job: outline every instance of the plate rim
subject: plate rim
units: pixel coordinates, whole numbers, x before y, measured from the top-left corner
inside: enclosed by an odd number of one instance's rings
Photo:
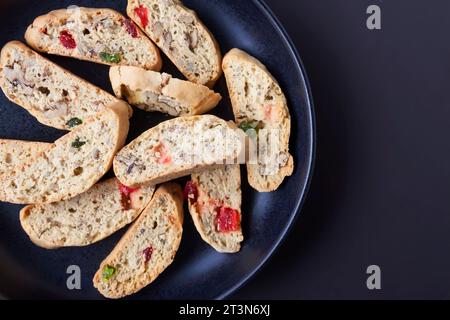
[[[309,125],[311,129],[309,143],[309,156],[307,160],[308,164],[306,182],[299,198],[290,216],[289,220],[273,245],[258,264],[235,284],[218,296],[213,300],[223,300],[235,293],[244,286],[266,266],[269,261],[285,240],[295,222],[298,218],[301,210],[305,202],[311,183],[314,171],[316,154],[316,119],[312,92],[307,74],[298,50],[281,22],[267,3],[263,0],[251,0],[256,6],[267,18],[286,42],[290,52],[295,59],[296,68],[299,72],[305,85],[307,102],[309,113]]]

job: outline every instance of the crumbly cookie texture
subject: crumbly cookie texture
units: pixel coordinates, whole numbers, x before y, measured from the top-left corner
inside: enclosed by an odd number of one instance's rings
[[[86,121],[85,123],[56,141],[52,146],[7,174],[0,175],[0,201],[22,204],[32,204],[49,203],[72,198],[90,189],[111,167],[114,155],[124,145],[128,132],[129,125],[127,108],[123,108],[124,103],[120,102],[108,107],[102,112]]]
[[[0,85],[7,98],[13,102],[23,107],[35,117],[42,124],[65,130],[72,130],[113,103],[119,101],[115,97],[44,58],[20,42],[12,41],[5,45],[1,51],[0,66]],[[131,107],[124,105],[130,117],[132,113]]]
[[[131,104],[145,111],[166,113],[172,116],[184,116],[197,115],[205,113],[216,107],[222,98],[220,94],[216,93],[205,86],[191,82],[177,79],[166,73],[161,73],[150,71],[135,67],[119,67],[110,68],[110,78],[113,89],[117,97],[125,99]]]
[[[89,190],[69,200],[61,201],[49,204],[29,205],[22,209],[20,215],[20,221],[23,228],[30,238],[37,245],[49,249],[78,246],[86,246],[102,240],[135,220],[151,200],[154,190],[154,186],[145,186],[137,188],[129,188],[121,184],[117,179],[113,178],[96,184]]]
[[[122,238],[113,250],[101,264],[93,280],[94,285],[103,296],[110,298],[120,298],[137,292],[155,280],[173,261],[180,244],[183,228],[183,197],[180,185],[169,183],[159,187],[149,205]]]
[[[180,0],[129,0],[127,10],[128,15],[161,49],[190,81],[212,87],[222,73],[221,66],[221,55],[219,47],[216,41],[211,33],[199,19],[195,12],[185,7]]]
[[[52,144],[48,143],[25,141],[16,140],[0,139],[0,175],[7,174],[31,159],[34,158],[44,151],[52,146]]]
[[[232,163],[241,156],[244,146],[244,139],[242,131],[236,128],[234,124],[225,121],[213,115],[194,116],[177,118],[163,122],[147,131],[122,149],[116,156],[114,160],[114,170],[117,177],[123,184],[131,186],[143,184],[156,184],[168,181],[197,172],[222,166],[226,163]]]
[[[108,65],[125,65],[138,66],[147,69],[159,71],[162,65],[162,61],[158,49],[132,21],[116,11],[109,9],[104,9],[77,7],[73,8],[56,10],[35,19],[26,31],[25,38],[28,44],[36,50],[52,54],[66,56]]]
[[[278,83],[261,62],[243,51],[238,49],[233,49],[224,57],[223,68],[229,91],[236,122],[240,128],[254,135],[250,145],[253,146],[253,150],[258,150],[258,157],[251,159],[247,165],[249,183],[255,189],[261,192],[269,192],[278,189],[286,176],[292,175],[294,166],[293,159],[289,152],[289,142],[291,127],[291,121],[286,99]]]
[[[223,253],[234,253],[239,251],[243,240],[241,224],[241,205],[242,199],[241,186],[240,165],[236,164],[212,170],[208,170],[201,173],[193,174],[191,181],[187,183],[184,193],[189,203],[189,210],[197,230],[204,241],[211,245],[217,251]]]

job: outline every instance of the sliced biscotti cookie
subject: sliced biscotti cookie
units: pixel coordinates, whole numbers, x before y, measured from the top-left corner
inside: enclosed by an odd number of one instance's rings
[[[93,116],[110,104],[119,101],[115,97],[60,67],[38,54],[20,42],[12,41],[5,45],[1,51],[0,66],[0,86],[8,99],[29,111],[40,123],[60,129],[70,130],[86,121],[89,117]],[[126,106],[131,117],[132,111],[131,107]]]
[[[44,151],[52,146],[52,144],[48,143],[25,141],[16,140],[0,139],[0,175],[7,174],[31,159],[37,156]]]
[[[251,157],[247,165],[249,182],[252,187],[261,192],[269,192],[277,189],[281,184],[286,176],[290,176],[293,171],[293,159],[289,152],[289,142],[291,126],[291,121],[286,99],[278,83],[261,62],[239,49],[233,49],[224,57],[223,66],[237,124],[243,130],[252,135],[257,134],[258,149],[257,158]]]
[[[49,249],[63,247],[86,246],[102,240],[135,220],[148,204],[152,197],[155,187],[149,186],[132,189],[123,185],[115,178],[114,178],[96,184],[89,190],[69,200],[61,201],[49,204],[29,205],[22,209],[20,213],[20,221],[23,228],[30,238],[37,245]]]
[[[154,111],[166,113],[172,116],[182,116],[197,115],[205,113],[217,106],[221,99],[221,95],[202,85],[177,79],[168,74],[149,71],[135,67],[112,67],[110,70],[110,78],[113,89],[117,97],[127,100],[130,104],[146,111]]]
[[[218,167],[226,163],[233,163],[241,154],[244,144],[242,131],[238,129],[232,124],[211,115],[203,115],[177,118],[166,121],[147,131],[122,149],[116,156],[114,160],[114,170],[117,177],[123,184],[130,186],[145,184],[157,184],[197,172]]]
[[[106,259],[101,264],[93,280],[94,285],[103,296],[110,298],[120,298],[137,292],[155,280],[173,261],[180,244],[183,228],[183,197],[180,185],[169,183],[163,185],[157,189],[151,202],[140,216],[129,229]]]
[[[52,146],[7,174],[0,175],[0,201],[22,204],[50,203],[75,197],[91,188],[110,168],[115,154],[124,144],[128,131],[129,123],[127,109],[123,107],[124,102],[118,102],[117,108],[112,105],[97,115],[88,119],[85,123],[56,141]]]
[[[187,198],[189,203],[189,210],[197,230],[204,241],[211,245],[217,251],[223,253],[234,253],[240,251],[240,244],[243,240],[243,236],[241,226],[241,204],[242,200],[241,187],[240,165],[236,164],[234,165],[227,165],[221,168],[206,171],[192,175],[192,180],[187,183],[184,192],[185,198]]]
[[[118,12],[110,9],[75,7],[73,8],[56,10],[37,18],[28,28],[25,35],[25,39],[30,46],[38,51],[80,59],[108,65],[131,65],[159,71],[162,65],[162,61],[158,49],[133,22]]]
[[[183,6],[182,2],[178,0],[129,0],[127,10],[128,16],[138,24],[161,49],[178,68],[190,81],[212,87],[221,74],[221,53],[218,45],[213,36],[200,20],[195,12]]]

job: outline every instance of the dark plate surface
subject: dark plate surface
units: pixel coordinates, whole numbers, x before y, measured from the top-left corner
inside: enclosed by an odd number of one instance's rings
[[[174,262],[153,284],[130,298],[145,299],[178,299],[223,298],[235,290],[251,277],[270,256],[283,238],[302,204],[311,174],[314,151],[314,124],[310,94],[302,66],[290,41],[279,24],[264,4],[259,1],[225,0],[186,0],[184,4],[197,11],[203,21],[215,35],[224,53],[234,47],[242,48],[261,60],[279,81],[288,99],[292,118],[291,152],[297,164],[293,176],[287,179],[278,191],[270,194],[260,194],[249,188],[243,167],[243,224],[245,239],[241,252],[233,255],[218,254],[200,239],[186,210],[183,240]],[[101,297],[93,287],[91,280],[101,261],[110,251],[123,233],[122,231],[99,243],[85,248],[72,248],[49,251],[34,246],[20,227],[18,212],[22,206],[0,203],[0,292],[9,298],[80,298],[93,299]],[[60,1],[38,1],[15,0],[0,2],[0,46],[13,39],[22,40],[24,31],[36,16],[55,9],[74,5],[96,7],[110,7],[125,13],[126,1],[92,1],[82,0]],[[0,137],[51,142],[61,136],[63,132],[40,125],[25,111],[11,103],[0,93]],[[95,84],[111,92],[108,76],[108,68],[104,66],[57,57],[49,57],[54,61]],[[136,111],[131,123],[129,140],[168,117],[161,115]],[[66,286],[66,268],[71,265],[77,265],[81,268],[82,290],[69,291]],[[229,99],[225,98],[213,113],[227,119],[233,119]],[[229,96],[223,77],[214,88],[225,97]],[[165,59],[163,70],[181,77],[172,65]]]

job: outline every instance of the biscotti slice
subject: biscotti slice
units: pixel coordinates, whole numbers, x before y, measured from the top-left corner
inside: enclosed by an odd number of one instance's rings
[[[199,19],[195,12],[183,6],[182,2],[178,0],[129,0],[127,10],[128,16],[138,24],[146,33],[161,49],[178,68],[190,81],[212,87],[221,75],[221,53],[218,44],[210,32]]]
[[[101,264],[93,279],[93,283],[102,295],[108,298],[121,298],[128,295],[134,294],[154,281],[173,261],[180,244],[183,228],[183,197],[181,189],[177,184],[169,183],[159,187],[150,203],[144,211],[128,230],[110,254]]]
[[[66,56],[108,65],[125,65],[138,66],[148,69],[160,71],[162,62],[158,49],[134,23],[118,12],[110,9],[87,8],[81,7],[72,7],[74,8],[56,10],[35,19],[26,31],[25,38],[28,44],[36,50],[52,54]]]
[[[12,41],[5,45],[1,51],[0,68],[0,86],[8,99],[26,109],[40,122],[46,125],[65,130],[71,130],[99,112],[104,110],[106,106],[119,100],[115,97],[60,67],[38,54],[20,42]],[[126,107],[131,117],[132,111],[131,107]]]
[[[242,200],[241,187],[240,165],[236,164],[234,165],[227,165],[221,168],[206,171],[192,175],[192,180],[188,182],[185,188],[185,196],[188,200],[189,204],[189,210],[197,230],[204,241],[211,245],[217,251],[223,253],[234,253],[240,251],[240,245],[243,240],[243,236],[241,226],[241,204]]]
[[[7,174],[31,159],[34,158],[44,151],[52,146],[52,144],[48,143],[25,141],[16,140],[0,139],[0,175]]]
[[[286,99],[278,83],[261,62],[239,49],[232,49],[224,58],[223,67],[230,95],[236,121],[240,128],[250,135],[257,135],[257,153],[252,153],[247,167],[249,184],[255,189],[261,192],[268,192],[276,190],[281,184],[286,176],[290,176],[293,171],[293,159],[289,152],[289,142],[291,127],[291,121]],[[259,155],[256,160],[255,154]]]
[[[197,172],[218,167],[226,163],[230,164],[240,157],[244,144],[242,131],[238,129],[232,124],[211,115],[202,115],[177,118],[166,121],[150,129],[122,149],[116,156],[114,160],[114,169],[116,176],[124,185],[131,186],[146,184],[156,184],[168,181]]]
[[[202,85],[177,79],[168,74],[149,71],[135,67],[119,67],[110,68],[110,78],[113,89],[117,97],[125,99],[131,104],[143,110],[161,112],[174,116],[182,116],[197,115],[205,113],[217,106],[221,99],[221,95]]]
[[[90,189],[110,168],[115,154],[124,145],[129,126],[127,109],[123,107],[124,103],[119,101],[116,105],[112,105],[97,115],[88,119],[85,123],[56,141],[52,146],[7,174],[0,175],[0,201],[22,204],[28,204],[49,203],[72,198]]]
[[[33,205],[27,206],[20,211],[20,221],[23,228],[30,238],[37,245],[49,249],[64,247],[86,246],[102,240],[135,220],[148,204],[152,197],[155,187],[149,186],[132,189],[123,185],[115,178],[114,178],[96,184],[89,190],[69,200],[61,201],[49,204]]]

